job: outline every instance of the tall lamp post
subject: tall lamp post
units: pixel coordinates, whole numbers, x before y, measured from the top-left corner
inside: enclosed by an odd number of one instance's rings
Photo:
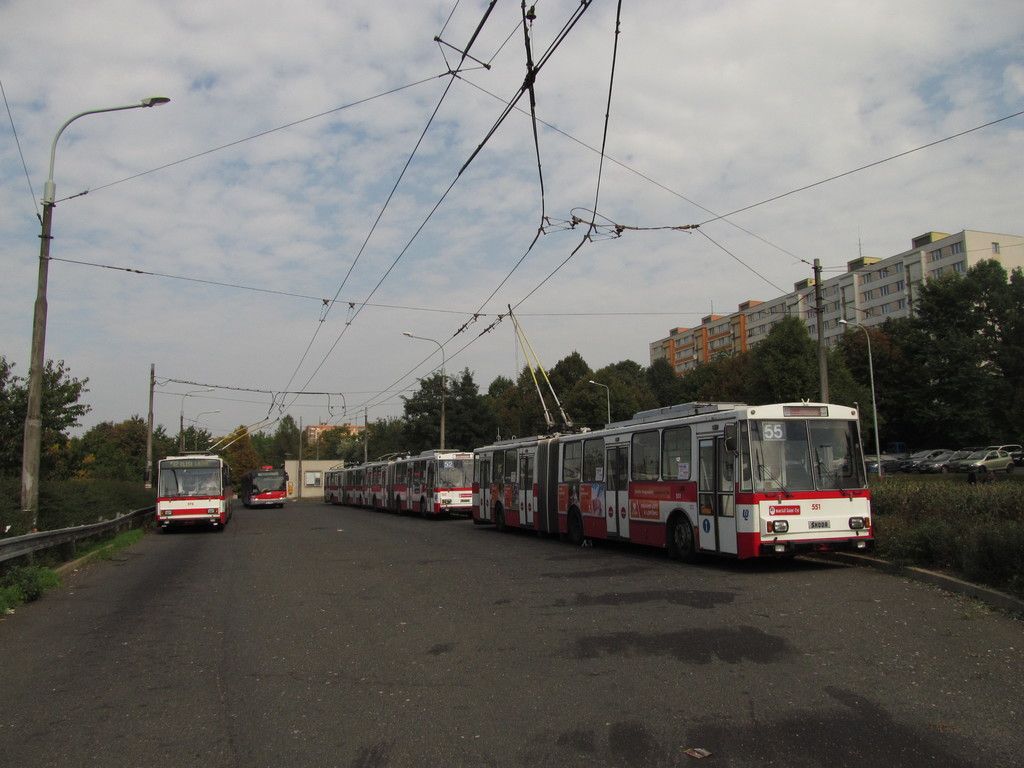
[[[151,97],[134,104],[89,110],[74,115],[61,126],[55,135],[51,146],[48,176],[44,186],[37,293],[34,309],[28,389],[28,400],[24,432],[21,495],[22,510],[29,516],[31,530],[36,530],[38,515],[38,483],[41,443],[41,407],[46,323],[47,319],[47,288],[49,255],[53,210],[55,203],[54,163],[58,139],[70,123],[86,115],[156,106],[170,102],[168,97]]]
[[[607,416],[607,424],[611,423],[610,394],[610,390],[609,386],[600,383],[593,380],[588,380],[589,384],[601,387],[606,390]]]
[[[181,399],[181,405],[179,423],[179,451],[184,451],[184,403],[186,398],[194,394],[209,392],[215,391],[211,388],[207,388],[190,391],[182,394]]]
[[[222,412],[220,408],[215,410],[206,411],[198,413],[193,421],[198,427],[200,417],[206,415],[210,415],[220,413]],[[198,434],[196,437],[196,450],[198,450]]]
[[[445,450],[445,412],[446,390],[445,367],[445,357],[443,345],[435,339],[415,335],[407,331],[402,334],[410,338],[427,341],[434,343],[438,346],[442,356],[441,377],[442,390],[441,397],[440,439],[440,449]]]
[[[861,329],[866,335],[869,364],[869,377],[871,390],[875,445],[876,449],[876,456],[878,463],[878,473],[880,478],[884,476],[880,451],[877,414],[875,390],[873,371],[873,360],[871,346],[870,335],[865,327],[859,323],[840,319],[839,323],[845,326],[855,326]]]

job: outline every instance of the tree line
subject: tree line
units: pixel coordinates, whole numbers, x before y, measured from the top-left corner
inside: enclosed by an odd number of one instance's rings
[[[869,328],[881,443],[923,448],[1018,442],[1024,437],[1024,275],[1017,269],[1009,276],[997,261],[983,261],[963,274],[950,273],[920,286],[912,316]],[[664,359],[645,366],[628,359],[594,369],[574,350],[546,371],[562,408],[576,427],[599,428],[610,421],[628,420],[637,411],[691,401],[729,401],[756,404],[819,399],[818,350],[802,320],[786,316],[750,351],[719,356],[679,378]],[[543,433],[548,427],[532,373],[525,367],[515,379],[498,375],[483,392],[468,368],[454,374],[427,376],[404,401],[402,417],[373,420],[361,434],[352,436],[339,429],[324,433],[316,444],[301,446],[302,457],[354,462],[391,454],[412,453],[440,446],[441,387],[445,387],[446,447],[467,450],[505,438]],[[95,425],[80,436],[68,435],[90,408],[83,400],[89,379],[75,379],[62,361],[48,362],[44,374],[42,478],[141,480],[145,472],[146,421],[140,416]],[[827,355],[831,402],[860,406],[863,443],[873,446],[868,347],[864,332],[852,325]],[[224,452],[236,475],[263,464],[279,465],[300,455],[299,429],[291,415],[285,415],[271,432],[245,433],[241,426]],[[0,354],[0,475],[20,472],[27,383]],[[153,430],[154,460],[177,453],[180,440],[186,449],[203,449],[216,438],[207,431],[190,425],[179,437],[160,425]],[[547,388],[544,399],[558,422],[562,419]]]

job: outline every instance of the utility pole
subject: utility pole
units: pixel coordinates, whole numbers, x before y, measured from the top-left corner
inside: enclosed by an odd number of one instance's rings
[[[151,367],[149,387],[149,404],[146,455],[146,464],[144,486],[145,490],[153,487],[152,482],[153,478],[152,474],[153,466],[153,413],[155,378],[155,362]]]
[[[302,418],[300,415],[299,424],[298,449],[298,479],[296,489],[297,500],[302,498],[303,478],[302,468],[303,450],[302,440],[303,436],[303,425]]]
[[[816,316],[816,324],[818,347],[818,355],[821,398],[822,403],[829,403],[829,392],[827,362],[827,349],[825,344],[822,294],[821,289],[821,266],[820,259],[815,258],[813,263]]]
[[[364,412],[364,464],[368,463],[368,441],[369,437],[368,424],[368,406]]]

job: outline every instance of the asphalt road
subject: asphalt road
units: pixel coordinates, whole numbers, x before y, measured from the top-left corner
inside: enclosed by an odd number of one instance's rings
[[[341,507],[302,505],[279,510],[239,510],[226,531],[149,535],[131,549],[70,575],[64,587],[0,621],[0,766],[354,766],[673,766],[694,764],[685,748],[709,749],[708,766],[1020,766],[1023,754],[1024,623],[926,586],[867,569],[806,562],[676,564],[656,552],[610,545],[578,548],[557,541],[477,527],[465,520],[428,521]]]

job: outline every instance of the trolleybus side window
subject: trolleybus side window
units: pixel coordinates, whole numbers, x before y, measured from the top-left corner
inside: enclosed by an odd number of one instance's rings
[[[636,481],[643,481],[658,480],[659,476],[660,454],[659,456],[660,441],[658,431],[649,431],[634,434],[632,438],[632,479]]]
[[[580,481],[582,465],[582,442],[577,441],[564,444],[563,449],[563,481],[570,482],[575,482]]]
[[[740,490],[749,491],[753,490],[752,483],[752,470],[750,458],[749,433],[747,422],[743,421],[739,425],[738,449],[741,469],[740,480]]]
[[[507,484],[511,484],[516,482],[517,459],[517,450],[513,448],[505,450],[504,461],[504,471],[502,481]]]
[[[492,473],[490,479],[491,483],[497,484],[500,483],[504,473],[504,451],[496,451],[493,455]]]
[[[662,435],[662,478],[666,480],[689,480],[691,476],[691,430],[689,426],[664,429]]]
[[[601,439],[592,439],[584,441],[583,447],[583,457],[582,482],[604,482],[604,441]]]

